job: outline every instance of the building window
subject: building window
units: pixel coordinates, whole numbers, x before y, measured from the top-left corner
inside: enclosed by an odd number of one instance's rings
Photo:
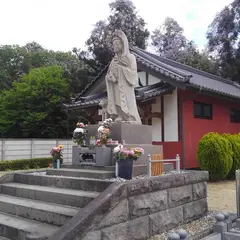
[[[230,122],[236,123],[240,123],[240,110],[234,109],[230,109]]]
[[[212,106],[211,104],[207,104],[199,102],[194,102],[194,116],[195,118],[208,119],[212,119]]]

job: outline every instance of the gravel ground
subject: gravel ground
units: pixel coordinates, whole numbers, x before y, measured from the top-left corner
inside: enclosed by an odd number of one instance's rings
[[[207,215],[200,219],[195,221],[193,221],[187,224],[185,224],[171,230],[172,231],[167,231],[161,234],[155,236],[150,239],[151,240],[164,240],[168,239],[168,237],[169,233],[173,232],[179,229],[183,229],[187,231],[188,235],[188,236],[192,236],[196,234],[198,232],[205,229],[209,228],[215,221],[215,216],[216,212],[215,211],[211,211]]]

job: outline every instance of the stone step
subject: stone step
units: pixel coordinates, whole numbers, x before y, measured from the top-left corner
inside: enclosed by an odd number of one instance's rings
[[[14,181],[20,183],[28,184],[33,185],[50,186],[54,186],[60,188],[75,189],[87,191],[101,192],[103,191],[110,186],[113,182],[112,182],[105,180],[86,179],[76,178],[64,176],[42,175],[31,174],[17,173],[14,176]]]
[[[32,185],[17,183],[13,182],[15,183],[10,183],[0,184],[0,193],[2,194],[15,196],[19,197],[26,198],[43,201],[50,202],[58,204],[66,205],[83,208],[84,207],[91,201],[98,196],[99,193],[95,192],[90,192],[79,190],[74,190],[70,189],[60,188],[45,186]]]
[[[115,171],[115,166],[106,166],[102,167],[87,165],[73,165],[70,163],[64,163],[66,164],[62,164],[61,167],[62,168],[78,169],[83,169],[98,170],[114,171]]]
[[[85,178],[104,179],[109,179],[114,177],[115,175],[114,171],[97,170],[83,169],[66,169],[62,168],[60,169],[47,169],[46,172],[47,175],[69,176],[74,177]]]
[[[0,194],[0,212],[2,212],[38,221],[58,226],[62,226],[65,222],[69,220],[78,213],[80,209],[63,205],[60,205],[47,202],[43,202],[35,200],[6,195]]]
[[[55,233],[59,228],[51,225],[30,220],[0,212],[0,235],[10,239],[11,240],[44,240]]]
[[[6,238],[2,236],[0,236],[0,240],[11,240],[8,238]]]

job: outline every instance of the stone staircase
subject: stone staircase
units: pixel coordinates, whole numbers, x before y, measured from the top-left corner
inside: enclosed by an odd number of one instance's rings
[[[102,179],[114,177],[114,172],[109,170],[75,169],[47,169],[46,175],[29,173],[13,173],[13,181],[7,181],[0,177],[0,240],[42,240],[46,239],[53,234],[64,224],[74,216],[79,213],[80,209],[86,206],[103,191],[113,183]],[[85,179],[87,177],[96,179]]]

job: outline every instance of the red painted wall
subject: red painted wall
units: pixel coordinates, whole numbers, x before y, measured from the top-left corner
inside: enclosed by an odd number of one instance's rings
[[[184,143],[186,162],[186,167],[191,168],[198,167],[197,156],[196,157],[197,149],[197,144],[204,134],[211,132],[226,133],[230,133],[232,134],[240,132],[240,123],[230,123],[229,108],[240,108],[240,104],[233,103],[229,101],[220,99],[219,98],[202,95],[197,95],[191,92],[184,91],[179,91],[180,101],[180,105],[183,104],[184,112]],[[212,104],[213,116],[213,120],[194,118],[193,113],[193,101],[205,102],[204,103]]]
[[[179,154],[181,163],[181,167],[182,167],[182,163],[181,159],[182,153],[182,146],[181,142],[153,142],[153,145],[162,145],[163,147],[163,155],[164,159],[174,159],[176,158],[176,154]]]

